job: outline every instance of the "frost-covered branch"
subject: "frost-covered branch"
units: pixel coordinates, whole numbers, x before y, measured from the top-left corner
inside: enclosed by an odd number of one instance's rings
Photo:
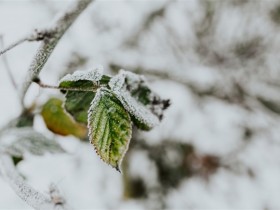
[[[44,139],[44,136],[40,135],[39,133],[33,132],[33,137],[31,135],[27,140],[29,133],[33,131],[28,128],[16,128],[19,130],[12,130],[8,131],[8,129],[4,127],[0,132],[1,137],[4,134],[8,132],[15,134],[20,131],[20,142],[24,143],[20,146],[19,142],[15,142],[10,146],[5,146],[0,148],[0,174],[4,179],[11,187],[19,197],[29,205],[35,209],[44,209],[48,210],[57,209],[70,209],[67,205],[65,199],[59,194],[58,190],[54,191],[56,192],[55,197],[52,189],[49,193],[49,195],[39,192],[31,186],[21,177],[16,169],[11,156],[13,154],[16,156],[22,153],[28,149],[30,153],[39,155],[43,154],[46,150],[50,152],[63,152],[61,148],[53,142],[47,146],[50,141],[49,139]],[[43,147],[38,148],[38,142],[36,145],[32,139],[33,138],[40,142],[47,147],[43,148]],[[14,120],[9,123],[11,127],[14,127]],[[1,142],[4,140],[1,138]]]
[[[10,50],[23,43],[29,41],[29,42],[36,41],[41,41],[48,37],[51,37],[54,33],[56,31],[52,31],[48,29],[39,30],[35,29],[33,32],[24,36],[10,44],[6,47],[0,51],[0,56],[1,56]]]
[[[0,56],[1,56],[8,51],[21,44],[26,41],[28,41],[27,37],[22,37],[24,38],[21,38],[18,40],[12,43],[2,50],[0,52]]]
[[[77,18],[87,7],[93,0],[79,0],[81,1],[76,1],[65,11],[59,14],[55,20],[50,26],[45,29],[37,30],[34,31],[30,34],[11,44],[6,48],[0,52],[0,56],[11,49],[26,41],[42,41],[41,45],[37,51],[29,68],[27,76],[21,87],[20,91],[20,98],[23,104],[24,97],[27,91],[34,78],[36,78],[40,72],[62,36]],[[10,156],[2,151],[0,155],[0,173],[9,184],[19,197],[35,209],[45,210],[60,209],[70,209],[66,206],[63,198],[63,202],[57,202],[56,196],[57,197],[61,198],[56,191],[55,197],[52,190],[50,196],[45,195],[39,192],[29,185],[25,181],[18,173]],[[4,127],[1,132],[5,130]]]
[[[46,29],[40,31],[44,33],[36,33],[43,35],[42,39],[43,41],[36,53],[30,66],[28,72],[27,76],[25,80],[22,85],[20,97],[23,102],[26,93],[28,89],[31,84],[33,79],[37,77],[50,56],[57,44],[60,39],[66,31],[72,24],[77,18],[87,7],[93,0],[81,0],[79,1],[75,1],[66,11],[59,14],[55,21]],[[46,36],[47,33],[50,36]]]
[[[24,179],[20,176],[15,168],[14,164],[10,155],[2,154],[0,156],[0,170],[1,174],[4,178],[9,184],[19,197],[23,200],[29,205],[35,209],[42,210],[63,209],[68,209],[68,207],[64,206],[64,203],[58,203],[60,204],[55,203],[51,197],[52,196],[49,197],[37,191],[32,187],[26,183]]]
[[[7,59],[5,55],[3,55],[2,58],[4,65],[10,80],[15,89],[17,89],[17,85],[11,72],[11,70],[8,63]],[[4,40],[3,35],[0,35],[0,46],[3,47],[4,47]],[[2,53],[3,52],[0,52],[0,57]]]

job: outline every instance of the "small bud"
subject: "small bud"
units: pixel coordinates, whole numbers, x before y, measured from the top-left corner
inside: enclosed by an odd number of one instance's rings
[[[36,83],[40,83],[40,78],[36,77],[31,80]]]

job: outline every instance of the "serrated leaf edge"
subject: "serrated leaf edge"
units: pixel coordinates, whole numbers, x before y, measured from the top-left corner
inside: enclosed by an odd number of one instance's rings
[[[102,91],[107,91],[111,93],[117,98],[113,92],[106,88],[102,88],[104,87],[98,89],[95,96],[90,105],[90,107],[88,111],[88,124],[87,126],[89,131],[88,134],[90,143],[92,144],[96,153],[100,158],[100,159],[108,165],[115,169],[119,172],[122,173],[121,169],[120,167],[125,156],[129,148],[130,143],[132,136],[132,121],[130,115],[124,107],[125,110],[128,114],[130,122],[130,129],[129,138],[127,144],[121,157],[119,161],[118,162],[116,167],[114,167],[110,164],[105,161],[100,154],[97,149],[93,142],[92,135],[93,130],[91,128],[89,119],[91,119],[92,115],[92,110],[96,105],[100,99],[102,95]]]

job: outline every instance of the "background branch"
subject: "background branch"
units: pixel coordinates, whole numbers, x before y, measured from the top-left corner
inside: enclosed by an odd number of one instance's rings
[[[24,37],[12,43],[2,50],[0,52],[0,56],[1,56],[8,51],[21,44],[26,41],[28,41],[28,38],[26,37]]]
[[[31,42],[34,41],[41,41],[45,39],[50,38],[53,36],[56,31],[53,31],[49,29],[45,29],[39,30],[35,29],[33,32],[23,37],[16,41],[15,41],[9,45],[5,48],[2,45],[3,49],[4,50],[0,51],[0,56],[1,56],[10,50],[19,45],[27,41]]]
[[[5,55],[2,55],[3,64],[4,64],[6,70],[10,80],[14,88],[17,90],[17,85],[13,76],[7,60],[7,59]],[[3,35],[0,35],[0,46],[3,47],[4,47],[4,40]],[[2,53],[3,52],[0,52],[0,56]]]
[[[11,156],[5,154],[1,154],[0,157],[0,170],[1,174],[4,178],[9,184],[19,197],[32,207],[35,209],[41,210],[62,209],[68,209],[68,207],[64,206],[64,203],[60,203],[59,207],[58,204],[54,202],[51,198],[37,191],[25,182],[23,178],[19,175],[16,169],[12,160]]]
[[[7,48],[0,52],[0,56],[4,53],[16,46],[26,41],[42,41],[42,42],[29,68],[27,76],[20,89],[20,99],[23,105],[24,98],[26,93],[34,78],[36,78],[42,69],[58,42],[65,32],[93,0],[79,0],[81,1],[76,1],[65,11],[59,14],[55,21],[47,29],[37,30],[29,35],[11,44]],[[58,195],[58,190],[51,190],[49,197],[39,192],[26,183],[24,179],[18,174],[13,162],[12,157],[2,152],[0,155],[0,173],[19,197],[29,205],[35,209],[45,210],[58,209],[70,209],[66,205],[64,199]],[[5,130],[4,127],[1,132]]]

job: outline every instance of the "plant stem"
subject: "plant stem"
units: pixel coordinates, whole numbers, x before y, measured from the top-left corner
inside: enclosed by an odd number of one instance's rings
[[[13,76],[6,57],[7,56],[3,55],[2,58],[4,65],[10,80],[12,84],[15,89],[16,91],[17,89],[17,85]],[[3,47],[4,47],[4,39],[2,35],[0,35],[0,46]],[[0,57],[2,53],[0,51]]]
[[[96,92],[99,87],[100,89],[100,86],[98,85],[88,88],[72,87],[62,87],[51,85],[46,84],[42,83],[39,79],[39,81],[32,81],[36,83],[41,87],[44,88],[55,89],[69,91],[83,91],[87,92],[91,91],[92,92]]]
[[[76,0],[65,12],[60,13],[58,17],[52,25],[46,29],[42,30],[34,31],[36,32],[13,43],[6,48],[0,52],[0,56],[11,49],[26,41],[43,41],[39,48],[29,68],[28,73],[25,80],[20,88],[20,99],[23,104],[26,93],[34,78],[37,78],[40,72],[59,41],[66,31],[72,24],[77,18],[87,7],[94,0]],[[21,199],[35,209],[43,210],[62,209],[69,209],[69,207],[64,205],[58,205],[54,200],[30,186],[18,173],[13,163],[11,156],[1,152],[0,157],[0,171],[1,175],[5,178],[11,187]],[[3,129],[0,130],[3,132]]]
[[[24,37],[20,39],[11,44],[2,50],[0,52],[0,56],[1,56],[8,51],[21,44],[26,41],[28,41],[28,37]]]
[[[78,17],[88,6],[94,0],[80,0],[74,2],[65,12],[61,13],[52,25],[47,29],[42,31],[48,32],[49,31],[52,36],[48,38],[43,39],[43,41],[34,57],[32,62],[29,68],[26,78],[21,87],[21,91],[20,95],[21,97],[21,101],[24,101],[25,95],[32,82],[34,78],[38,77],[39,74],[42,69],[59,41],[66,31],[73,23]]]
[[[19,197],[32,207],[35,209],[42,210],[54,209],[54,207],[55,207],[50,198],[43,194],[37,191],[26,183],[23,178],[19,175],[13,163],[12,158],[8,155],[4,154],[0,154],[0,169],[1,173],[4,178],[10,185]]]

